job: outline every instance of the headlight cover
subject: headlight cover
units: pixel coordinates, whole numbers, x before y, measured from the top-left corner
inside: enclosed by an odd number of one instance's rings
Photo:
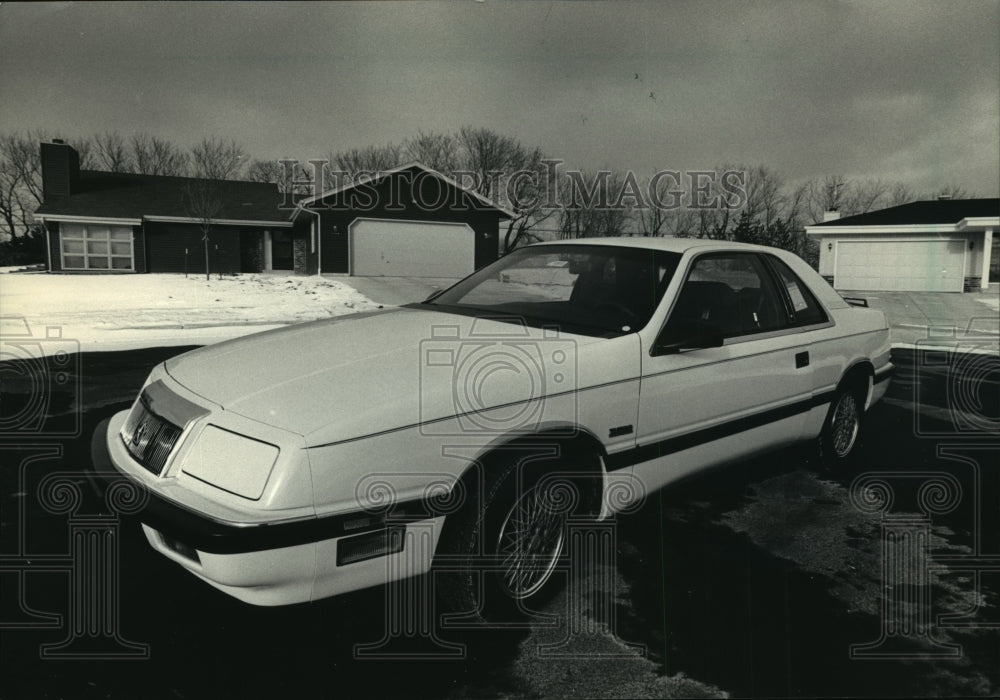
[[[154,366],[150,373],[147,377],[140,390],[139,394],[149,386],[156,381],[161,380],[168,375],[165,368],[165,363],[162,362],[155,366]]]
[[[211,425],[209,425],[201,433],[183,460],[182,469],[184,473],[218,488],[250,500],[259,500],[279,454],[279,447]]]

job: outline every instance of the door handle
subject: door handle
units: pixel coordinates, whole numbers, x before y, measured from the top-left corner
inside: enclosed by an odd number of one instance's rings
[[[797,369],[805,367],[809,365],[810,360],[808,351],[804,351],[796,354],[795,357],[795,363]]]

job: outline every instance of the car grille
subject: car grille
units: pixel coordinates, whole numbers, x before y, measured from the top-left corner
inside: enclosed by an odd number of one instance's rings
[[[141,397],[129,414],[121,430],[121,437],[129,453],[148,470],[157,476],[161,474],[168,458],[181,433],[182,429],[152,412],[146,402],[145,395]]]

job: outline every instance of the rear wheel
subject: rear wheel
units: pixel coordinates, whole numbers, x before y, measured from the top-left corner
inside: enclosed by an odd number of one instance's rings
[[[820,438],[821,455],[825,465],[832,468],[853,463],[858,455],[862,434],[863,400],[859,389],[851,386],[839,388],[830,407]]]

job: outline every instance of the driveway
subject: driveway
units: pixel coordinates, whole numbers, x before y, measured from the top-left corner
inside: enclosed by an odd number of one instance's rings
[[[369,299],[379,304],[390,306],[395,306],[422,301],[435,291],[449,286],[458,280],[458,278],[379,277],[361,277],[329,276],[337,281],[350,286]]]
[[[1000,339],[1000,323],[997,318],[1000,307],[1000,294],[993,290],[975,293],[889,292],[840,291],[845,296],[866,298],[870,307],[882,310],[886,315],[891,327],[891,341],[896,344],[911,344],[933,338],[944,340],[953,333],[958,339],[968,335],[977,338],[980,344],[985,340],[987,345],[995,345]]]

